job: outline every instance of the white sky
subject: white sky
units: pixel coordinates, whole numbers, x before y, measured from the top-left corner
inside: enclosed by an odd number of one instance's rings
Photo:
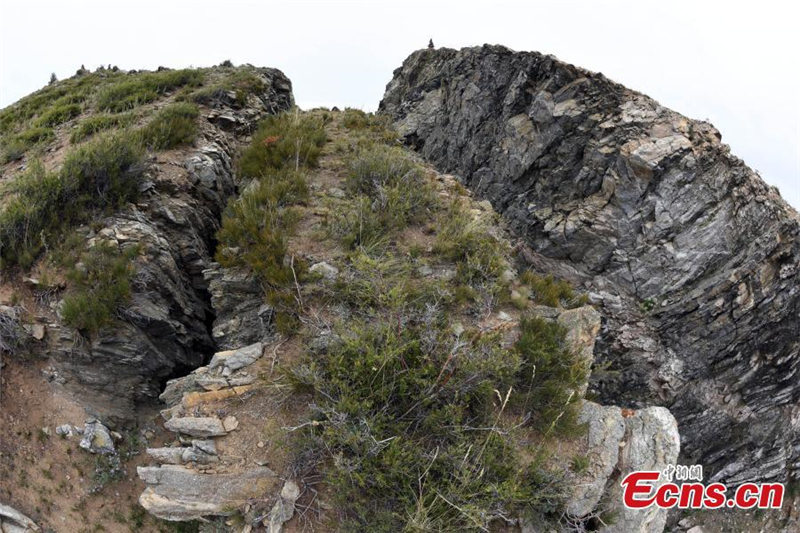
[[[0,0],[0,106],[5,106],[44,85],[53,71],[60,78],[71,76],[82,63],[92,69],[110,63],[125,69],[214,65],[222,60],[281,68],[292,80],[297,103],[305,108],[321,105],[353,106],[374,111],[394,70],[411,51],[425,46],[431,36],[436,45],[456,48],[486,43],[503,44],[517,50],[536,50],[604,74],[690,117],[710,120],[722,132],[725,143],[800,209],[800,47],[799,10],[789,1],[612,1],[455,1],[329,2],[214,0],[128,0],[22,1]]]

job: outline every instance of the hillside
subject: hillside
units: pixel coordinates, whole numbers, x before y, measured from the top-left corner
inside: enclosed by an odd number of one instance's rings
[[[606,79],[544,56],[488,48],[416,51],[394,75],[377,115],[350,109],[297,109],[289,79],[275,69],[225,64],[206,69],[125,71],[110,67],[60,80],[0,112],[0,373],[0,527],[4,531],[607,531],[791,531],[797,520],[793,496],[782,511],[710,513],[628,509],[621,504],[620,481],[627,473],[699,460],[719,479],[792,479],[792,431],[785,431],[788,400],[773,387],[780,363],[792,366],[792,328],[797,325],[793,254],[797,215],[724,149],[711,125],[693,123]],[[744,368],[737,338],[775,363]],[[718,369],[726,360],[740,375],[733,395],[732,374]],[[715,321],[703,318],[718,297],[723,303]]]

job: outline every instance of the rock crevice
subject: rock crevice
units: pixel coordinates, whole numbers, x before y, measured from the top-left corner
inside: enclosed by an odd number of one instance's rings
[[[106,328],[88,340],[67,326],[53,326],[51,353],[57,365],[59,379],[78,396],[92,414],[110,423],[123,422],[136,415],[135,405],[156,399],[167,380],[184,374],[205,363],[217,347],[219,341],[214,283],[206,277],[212,267],[216,233],[226,201],[237,190],[232,161],[240,141],[237,133],[250,131],[264,114],[285,111],[293,104],[290,82],[281,72],[273,69],[256,69],[264,87],[259,94],[250,95],[245,105],[229,108],[225,102],[213,100],[213,110],[201,112],[198,136],[193,148],[156,154],[150,157],[141,198],[137,204],[104,219],[100,231],[86,230],[89,242],[104,241],[123,249],[138,245],[142,251],[136,259],[131,301],[125,307],[113,328]],[[221,111],[233,117],[238,125],[235,131],[226,131],[213,124]]]

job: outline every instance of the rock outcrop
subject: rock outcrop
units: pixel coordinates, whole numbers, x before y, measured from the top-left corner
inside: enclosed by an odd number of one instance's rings
[[[713,478],[733,484],[756,480],[788,480],[800,462],[800,425],[797,420],[800,313],[798,215],[743,162],[731,155],[714,126],[684,117],[604,77],[537,53],[517,53],[497,45],[476,48],[424,50],[413,53],[394,74],[379,109],[392,117],[404,139],[441,170],[458,174],[468,187],[491,202],[528,246],[522,250],[532,264],[583,286],[605,318],[595,356],[611,370],[594,376],[592,387],[605,403],[668,406],[679,421],[683,461],[702,463]]]
[[[586,448],[584,454],[588,462],[586,469],[575,475],[571,482],[573,492],[567,504],[567,514],[576,518],[613,516],[614,520],[610,524],[600,527],[599,531],[614,532],[662,532],[667,519],[667,510],[654,507],[643,509],[629,509],[622,505],[622,488],[620,482],[627,474],[637,471],[661,471],[677,462],[680,445],[677,424],[671,413],[664,407],[651,407],[634,412],[614,406],[603,406],[585,401],[579,419],[589,427],[585,438]],[[661,479],[658,484],[663,484],[667,480]]]
[[[136,270],[131,301],[125,308],[120,321],[87,340],[70,328],[54,325],[51,337],[55,339],[51,351],[58,363],[60,379],[81,398],[91,413],[112,424],[133,417],[137,403],[157,398],[166,380],[201,366],[225,338],[217,334],[216,313],[208,290],[218,293],[215,283],[206,273],[213,268],[214,238],[227,199],[236,191],[231,160],[239,145],[236,133],[248,132],[264,114],[288,110],[293,103],[290,82],[281,72],[273,69],[256,69],[264,90],[248,97],[246,106],[220,98],[213,100],[214,110],[203,118],[195,148],[155,155],[149,161],[142,197],[137,205],[102,220],[102,230],[86,230],[89,243],[102,241],[124,250],[132,246],[140,246],[142,251],[135,263]],[[226,131],[212,125],[222,112],[236,119],[236,128]],[[220,271],[220,279],[231,277]],[[261,313],[268,323],[270,317]]]
[[[667,510],[655,508],[640,510],[626,509],[623,504],[620,481],[629,473],[642,470],[661,471],[676,463],[680,449],[680,438],[676,420],[665,407],[649,407],[638,411],[613,405],[604,406],[584,399],[577,422],[586,425],[587,432],[572,443],[578,456],[585,460],[585,466],[568,474],[571,491],[567,499],[565,511],[569,521],[579,530],[584,527],[610,533],[634,531],[655,533],[663,531],[667,518]],[[555,320],[565,328],[567,345],[580,356],[587,369],[592,367],[596,337],[601,325],[601,315],[589,305],[568,310],[537,305],[532,312],[545,319]],[[602,517],[614,516],[613,523],[605,524]],[[582,398],[587,390],[584,385],[576,392]]]

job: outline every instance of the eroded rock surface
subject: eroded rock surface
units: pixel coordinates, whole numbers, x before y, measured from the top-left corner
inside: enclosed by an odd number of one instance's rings
[[[110,423],[124,421],[135,415],[135,404],[157,398],[167,378],[185,373],[203,364],[225,336],[218,334],[219,325],[212,307],[221,297],[214,280],[230,277],[223,271],[216,278],[206,273],[213,269],[214,236],[227,200],[236,191],[231,160],[241,140],[235,134],[250,131],[264,114],[288,110],[293,103],[290,81],[276,69],[256,69],[264,85],[263,92],[249,96],[246,104],[228,101],[222,95],[210,102],[215,108],[211,115],[198,119],[202,122],[195,147],[157,154],[149,160],[141,199],[137,204],[103,220],[99,231],[86,229],[88,244],[103,242],[122,249],[140,245],[141,251],[135,262],[136,273],[131,301],[125,308],[118,322],[87,340],[69,327],[53,327],[51,351],[55,356],[62,381],[85,403],[89,412]],[[222,110],[236,119],[236,126],[228,131],[212,126]],[[238,324],[251,332],[249,324]],[[209,293],[209,289],[217,294],[216,300]]]
[[[267,467],[257,467],[241,472],[226,474],[206,474],[181,465],[163,465],[159,467],[138,467],[137,471],[140,478],[148,485],[139,498],[140,504],[151,513],[166,520],[181,521],[196,519],[209,515],[229,515],[245,504],[248,499],[269,492],[276,485],[276,475]]]
[[[526,256],[536,266],[583,286],[605,318],[595,356],[616,371],[595,376],[593,386],[603,403],[668,406],[679,422],[685,462],[702,463],[715,479],[733,484],[758,480],[788,480],[800,462],[800,425],[797,417],[800,314],[798,215],[744,163],[731,154],[713,125],[684,117],[602,76],[537,53],[517,53],[499,46],[415,51],[394,74],[379,109],[392,116],[404,139],[441,170],[458,174],[473,191],[490,200],[527,244]]]

